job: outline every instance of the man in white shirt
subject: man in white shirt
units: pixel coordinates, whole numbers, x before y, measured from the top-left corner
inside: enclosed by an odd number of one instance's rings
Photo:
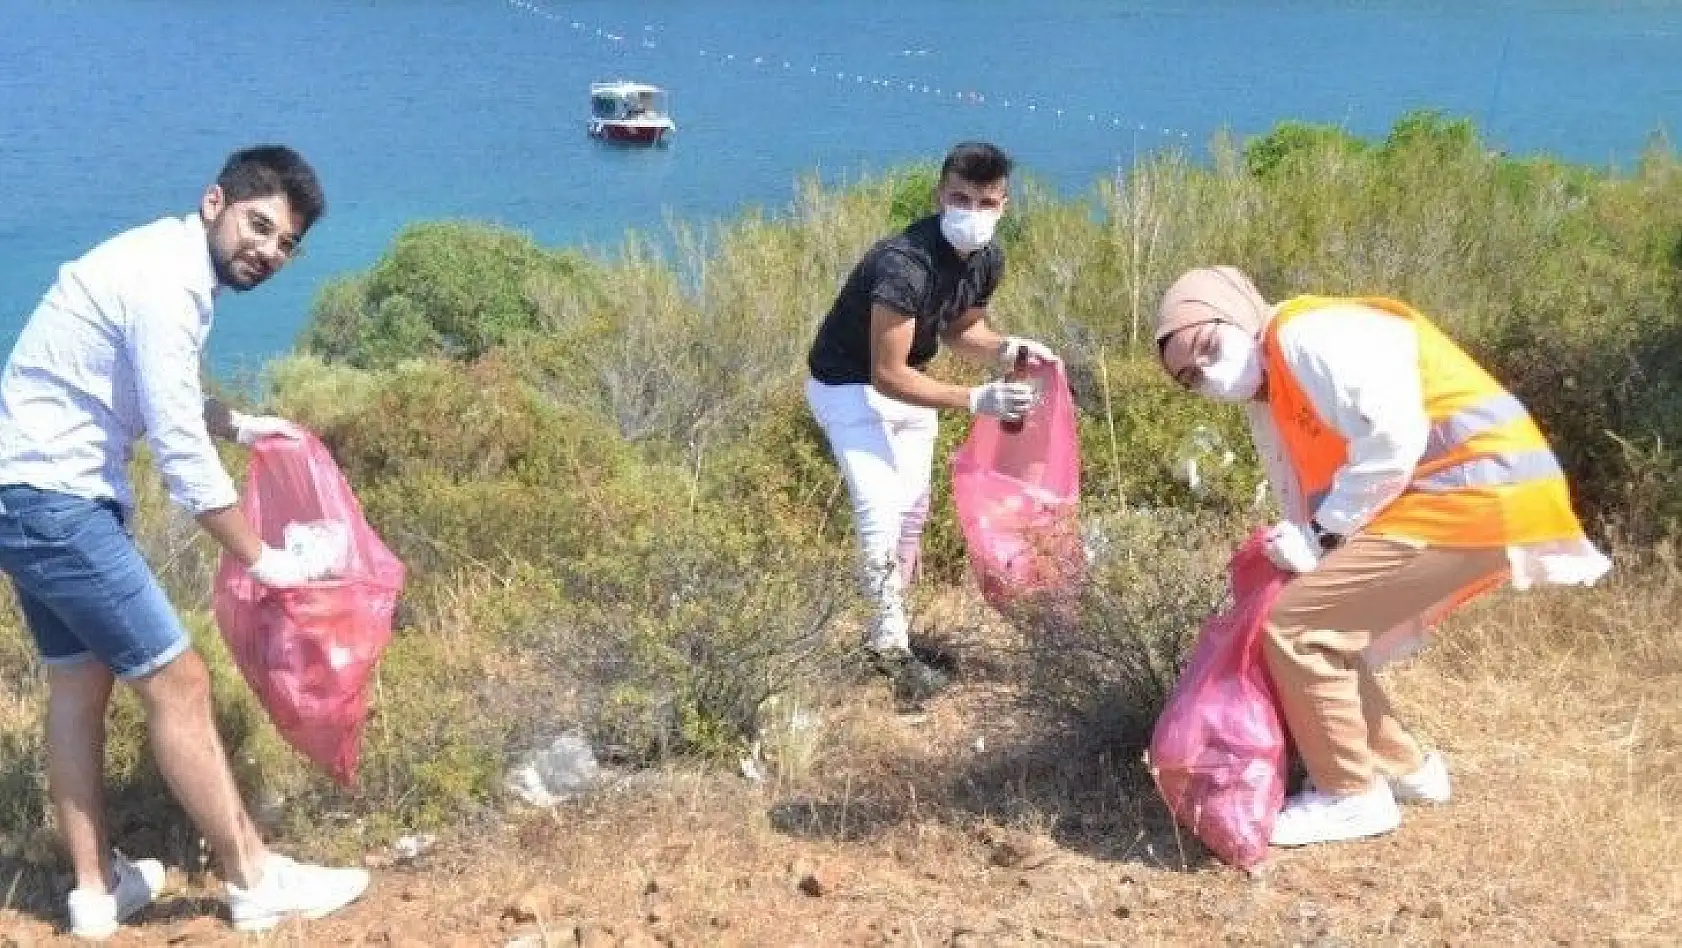
[[[267,850],[243,807],[213,722],[208,673],[174,610],[126,530],[134,498],[127,471],[133,442],[144,437],[173,502],[185,509],[263,584],[282,588],[320,578],[309,564],[320,559],[266,546],[248,524],[210,435],[248,444],[292,430],[282,419],[242,415],[203,397],[199,374],[215,296],[224,288],[243,292],[261,284],[299,253],[301,239],[326,207],[316,175],[303,158],[282,145],[236,151],[201,198],[197,212],[125,231],[64,266],[22,331],[0,379],[0,569],[9,575],[48,674],[47,748],[49,791],[77,881],[67,900],[73,934],[103,938],[156,897],[164,872],[156,860],[128,860],[110,850],[104,807],[103,767],[106,710],[115,680],[132,686],[144,707],[156,760],[171,789],[221,862],[235,928],[258,931],[291,916],[321,917],[356,900],[368,883],[366,871],[301,865]]]

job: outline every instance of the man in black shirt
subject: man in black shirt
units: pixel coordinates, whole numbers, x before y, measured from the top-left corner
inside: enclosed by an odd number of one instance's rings
[[[1010,420],[1021,417],[1033,405],[1034,388],[1023,382],[996,381],[972,388],[935,381],[922,371],[943,342],[962,358],[1008,368],[1022,351],[1032,360],[1052,361],[1057,357],[1033,340],[999,335],[986,321],[986,307],[1003,273],[1003,252],[991,239],[1007,203],[1011,160],[992,144],[968,142],[957,145],[943,161],[936,196],[941,211],[874,245],[854,269],[820,328],[809,354],[808,401],[836,456],[853,505],[867,587],[878,608],[866,644],[904,695],[921,697],[945,685],[944,676],[911,656],[902,590],[915,571],[928,504],[938,409],[966,410]]]

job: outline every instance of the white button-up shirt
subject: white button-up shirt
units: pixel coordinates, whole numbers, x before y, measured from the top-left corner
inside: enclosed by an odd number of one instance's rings
[[[134,503],[127,468],[133,442],[144,435],[172,500],[194,514],[232,506],[239,498],[205,426],[200,372],[203,349],[211,326],[216,281],[203,222],[196,215],[165,219],[121,233],[65,265],[25,325],[0,378],[0,484],[22,484],[94,499],[114,499],[126,508]]]

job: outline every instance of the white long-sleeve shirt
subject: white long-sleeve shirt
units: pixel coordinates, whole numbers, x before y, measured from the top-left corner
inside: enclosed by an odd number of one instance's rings
[[[65,265],[25,325],[0,378],[0,484],[20,484],[133,506],[133,493],[127,470],[133,442],[145,436],[171,499],[195,515],[237,503],[236,488],[220,462],[204,420],[200,369],[205,342],[211,327],[216,280],[204,226],[196,214],[181,218],[167,218],[121,233]]]

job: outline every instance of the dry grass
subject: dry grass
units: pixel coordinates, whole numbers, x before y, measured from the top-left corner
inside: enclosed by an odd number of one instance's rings
[[[1500,594],[1455,621],[1425,658],[1390,675],[1393,696],[1420,733],[1448,752],[1457,777],[1457,802],[1443,809],[1411,810],[1401,831],[1378,841],[1282,853],[1257,881],[1211,863],[1169,826],[1134,762],[1082,756],[1079,737],[1037,732],[1023,711],[1021,644],[967,594],[942,596],[924,612],[967,673],[956,694],[914,717],[899,712],[874,682],[857,685],[815,710],[823,723],[797,766],[756,788],[730,773],[685,767],[633,776],[594,798],[550,812],[514,812],[411,863],[383,870],[367,903],[329,922],[290,926],[261,942],[279,945],[365,944],[492,945],[646,944],[769,945],[1668,944],[1682,927],[1682,832],[1674,802],[1682,786],[1682,645],[1669,621],[1682,598],[1678,574],[1662,567],[1589,593]],[[236,944],[201,887],[184,881],[168,901],[116,944]],[[49,880],[31,865],[11,862],[0,873],[9,894],[0,925],[16,945],[51,944]],[[806,894],[799,882],[810,871],[821,894]]]

